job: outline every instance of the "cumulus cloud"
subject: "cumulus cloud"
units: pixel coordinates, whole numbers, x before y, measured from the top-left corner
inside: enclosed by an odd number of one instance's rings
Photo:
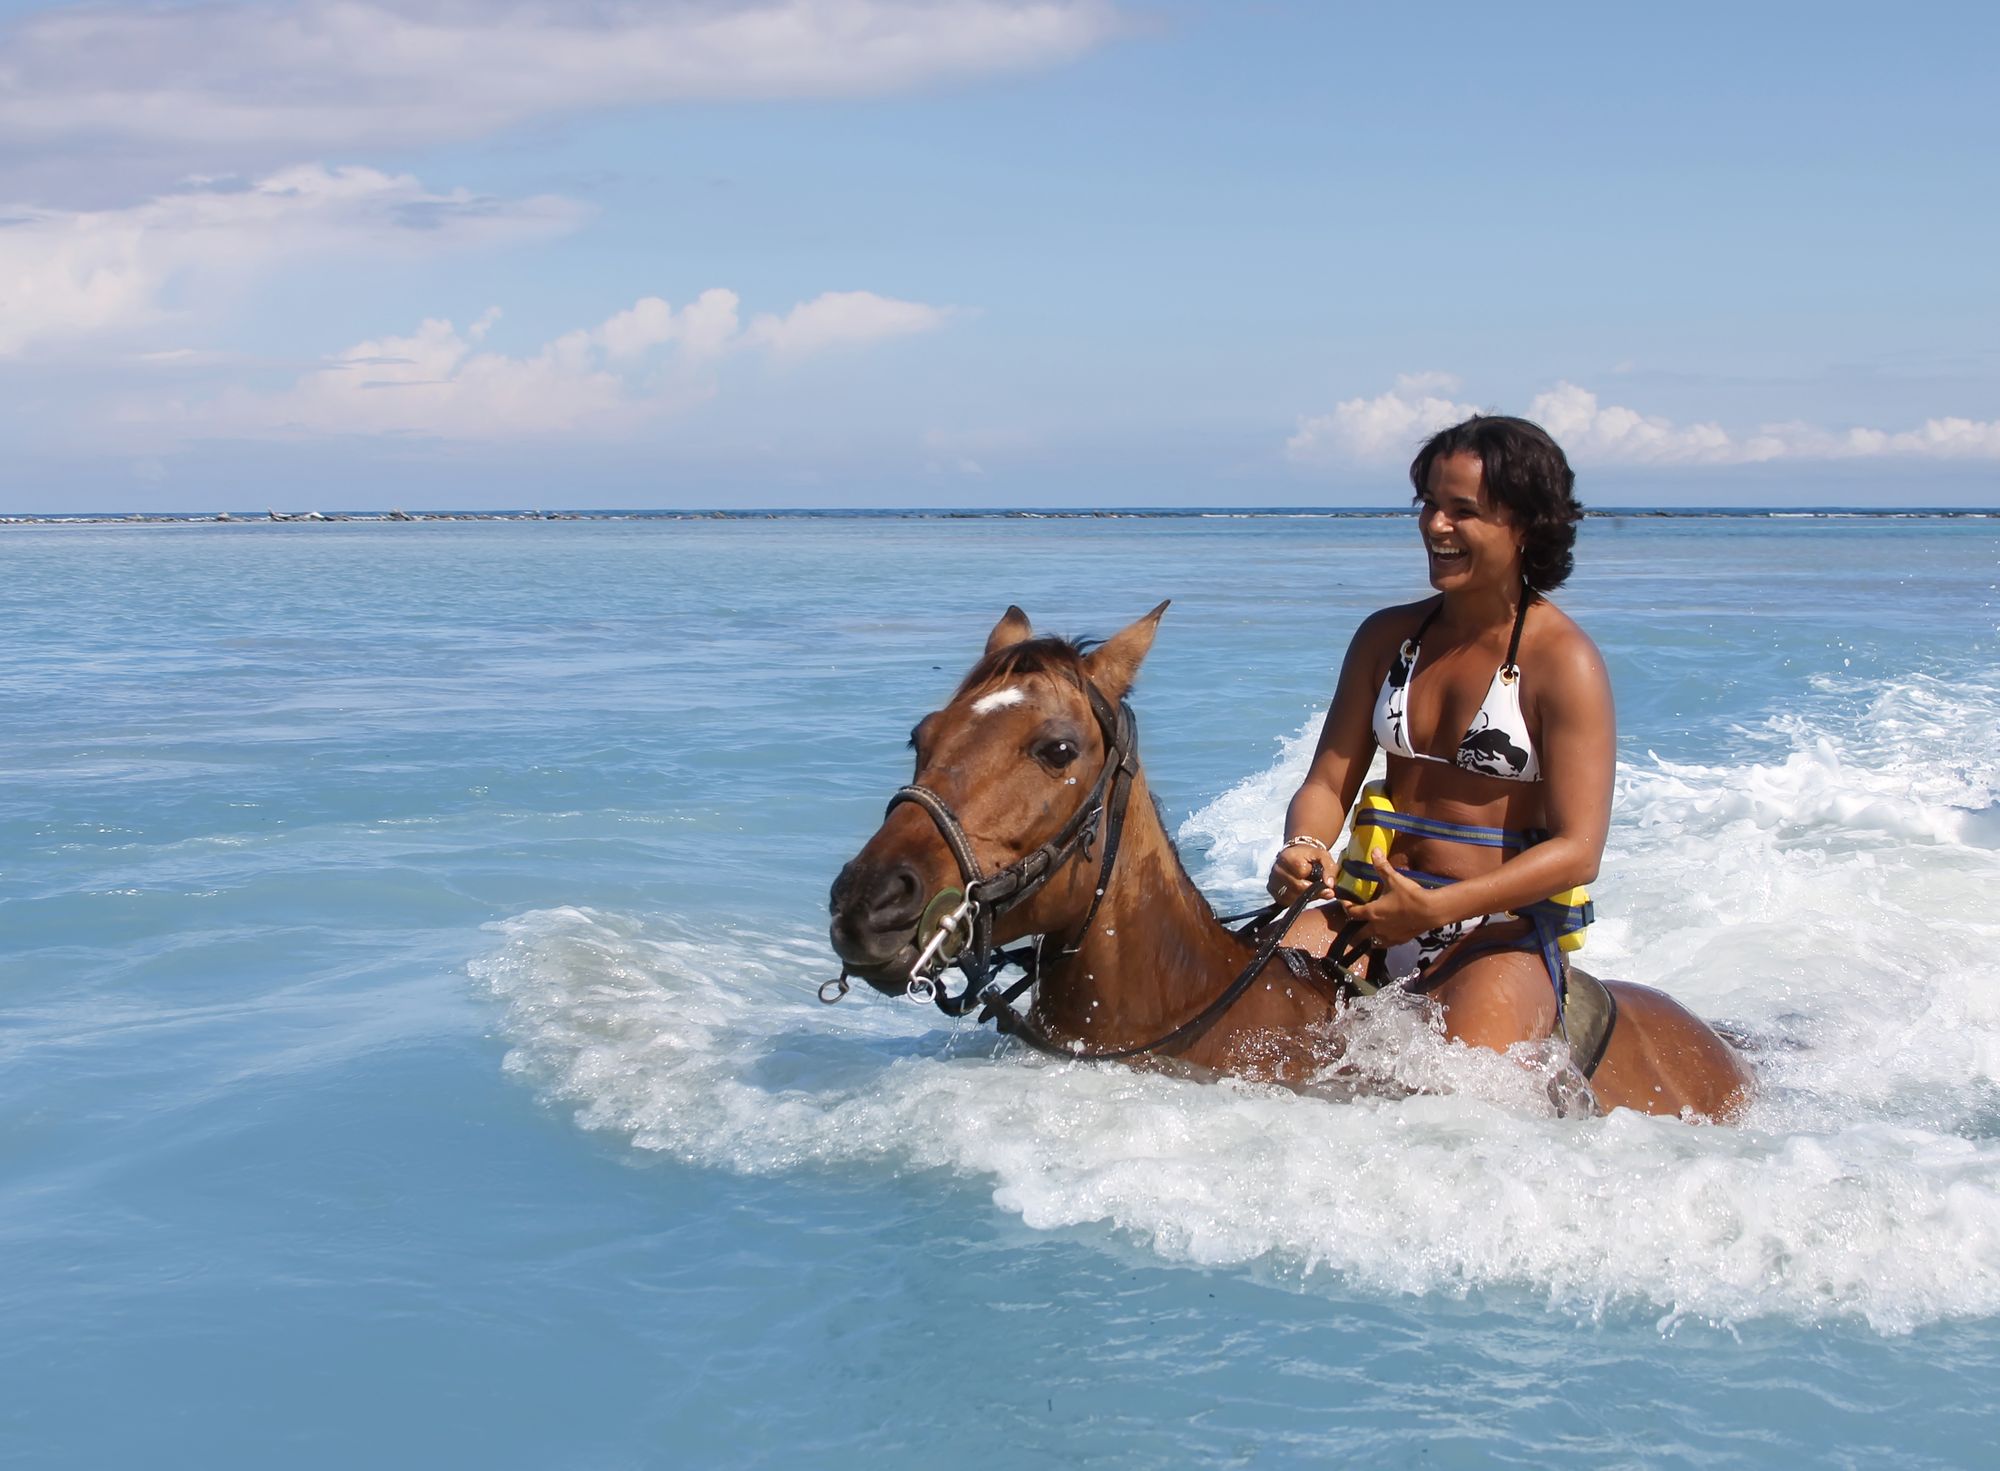
[[[1457,378],[1447,373],[1429,372],[1399,376],[1393,389],[1373,398],[1355,398],[1338,403],[1330,414],[1302,418],[1287,442],[1287,456],[1299,463],[1321,463],[1348,460],[1374,461],[1407,454],[1427,436],[1478,411],[1475,405],[1456,402],[1444,396],[1459,387]]]
[[[614,362],[630,362],[644,357],[651,350],[670,343],[678,344],[685,361],[704,361],[720,355],[738,341],[738,296],[728,289],[716,288],[704,292],[678,313],[661,297],[645,297],[586,335],[590,344],[599,348]]]
[[[577,432],[626,432],[699,402],[715,392],[715,379],[704,370],[730,354],[798,357],[943,325],[949,310],[860,292],[830,293],[742,327],[737,293],[714,287],[677,309],[664,299],[646,296],[597,325],[564,334],[519,357],[483,346],[499,314],[492,310],[463,331],[446,319],[425,320],[413,333],[358,342],[278,393],[232,390],[207,403],[154,405],[126,416],[212,435],[401,435],[452,440],[501,440]]]
[[[240,281],[246,274],[327,251],[428,253],[567,230],[581,218],[577,206],[559,199],[498,200],[460,191],[436,194],[411,177],[364,168],[305,164],[279,170],[246,185],[201,184],[126,208],[90,211],[22,209],[0,218],[0,357],[18,354],[34,345],[147,326],[171,315],[165,303],[170,293],[181,299],[181,310],[207,286],[220,288]]]
[[[1798,422],[1767,425],[1755,433],[1732,441],[1713,458],[1716,463],[1755,462],[1780,458],[1826,460],[1873,458],[1916,458],[1946,460],[2000,460],[2000,420],[1976,420],[1955,416],[1931,417],[1915,428],[1893,431],[1867,427],[1853,427],[1835,430]]]
[[[1531,400],[1526,416],[1543,426],[1579,462],[1639,464],[1727,463],[1774,458],[1784,452],[1778,445],[1760,440],[1754,448],[1737,443],[1718,425],[1711,422],[1681,425],[1625,407],[1601,404],[1595,394],[1565,381]]]
[[[838,345],[860,343],[930,331],[944,324],[948,311],[920,303],[888,299],[866,291],[828,292],[796,307],[782,317],[765,313],[754,320],[748,330],[748,340],[768,347],[782,358],[798,358]]]
[[[233,161],[470,138],[537,116],[608,107],[726,99],[826,97],[879,94],[953,78],[1058,65],[1102,43],[1126,24],[1106,0],[539,0],[240,0],[236,3],[67,6],[29,16],[0,42],[0,137],[90,145],[133,139],[150,147],[195,147]]]
[[[1531,399],[1523,414],[1551,432],[1575,463],[1611,465],[1727,465],[1881,457],[1952,459],[2000,459],[2000,420],[1981,421],[1958,417],[1934,417],[1915,429],[1892,431],[1861,427],[1833,430],[1801,423],[1763,425],[1753,431],[1732,433],[1713,421],[1681,423],[1624,406],[1604,403],[1591,391],[1564,380]],[[1288,457],[1301,464],[1378,461],[1411,455],[1428,434],[1481,410],[1438,396],[1458,387],[1450,375],[1422,374],[1400,377],[1395,388],[1373,399],[1347,399],[1326,415],[1302,418],[1287,442]]]

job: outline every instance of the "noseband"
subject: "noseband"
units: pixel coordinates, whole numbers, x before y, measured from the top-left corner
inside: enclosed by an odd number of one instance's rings
[[[1059,954],[1074,955],[1081,946],[1108,890],[1121,841],[1132,784],[1138,770],[1135,716],[1126,700],[1114,707],[1087,677],[1076,677],[1099,725],[1105,748],[1105,761],[1089,794],[1054,837],[990,876],[983,872],[962,825],[943,798],[920,784],[905,785],[891,796],[884,817],[906,802],[928,814],[959,868],[961,888],[944,890],[928,904],[918,928],[919,953],[910,970],[908,993],[914,1000],[932,1000],[942,1012],[956,1019],[979,1007],[979,1018],[1051,1055],[1090,1060],[1122,1059],[1176,1045],[1202,1032],[1240,997],[1268,961],[1300,912],[1326,889],[1316,862],[1312,885],[1289,906],[1272,905],[1256,912],[1242,934],[1277,917],[1263,932],[1252,960],[1229,987],[1203,1010],[1166,1035],[1140,1045],[1097,1051],[1057,1044],[1013,1008],[1013,1003],[1039,980],[1040,938],[1007,952],[992,943],[993,920],[1029,899],[1078,853],[1088,861],[1101,834],[1102,854],[1093,897],[1081,923]],[[846,971],[820,988],[820,1000],[831,1004],[847,994]],[[954,962],[964,975],[967,984],[954,996],[937,974]],[[1020,980],[1004,988],[992,977],[1010,964],[1024,971]]]

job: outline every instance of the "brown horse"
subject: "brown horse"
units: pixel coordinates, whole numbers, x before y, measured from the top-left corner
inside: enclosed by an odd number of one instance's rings
[[[884,822],[832,885],[830,939],[848,970],[888,994],[905,994],[912,975],[963,941],[975,959],[986,945],[1039,936],[1040,967],[1027,1015],[1015,1026],[1011,1010],[1000,1020],[1042,1045],[1086,1057],[1170,1058],[1191,1069],[1291,1083],[1325,1075],[1339,1060],[1331,1023],[1347,997],[1320,979],[1300,979],[1277,959],[1256,968],[1252,943],[1221,925],[1183,869],[1150,798],[1123,701],[1153,640],[1165,603],[1095,649],[1033,633],[1025,614],[1010,606],[950,702],[915,727],[916,781],[898,793]],[[1753,1082],[1745,1063],[1713,1029],[1658,990],[1608,981],[1617,1017],[1590,1082],[1600,1107],[1726,1120],[1746,1102]],[[965,890],[979,897],[982,906],[963,906]]]

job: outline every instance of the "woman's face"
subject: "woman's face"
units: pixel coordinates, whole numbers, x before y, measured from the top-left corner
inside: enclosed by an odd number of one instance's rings
[[[1442,593],[1517,589],[1522,577],[1522,551],[1519,536],[1504,507],[1494,502],[1484,484],[1481,461],[1477,455],[1462,453],[1437,457],[1431,465],[1424,491],[1419,498],[1418,522],[1428,556],[1429,580]]]

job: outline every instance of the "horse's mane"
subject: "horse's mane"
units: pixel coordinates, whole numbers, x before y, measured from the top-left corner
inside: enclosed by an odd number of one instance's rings
[[[1000,647],[983,656],[964,677],[953,698],[960,698],[1026,675],[1051,673],[1059,675],[1081,685],[1085,679],[1084,658],[1102,640],[1092,639],[1071,639],[1056,635],[1041,635]]]

